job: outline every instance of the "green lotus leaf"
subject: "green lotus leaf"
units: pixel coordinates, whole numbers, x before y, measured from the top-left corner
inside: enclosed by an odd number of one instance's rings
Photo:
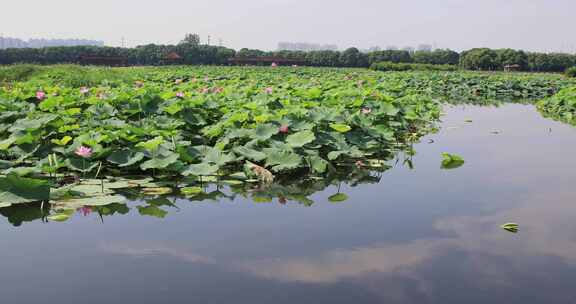
[[[172,152],[167,151],[162,154],[155,155],[152,159],[151,159],[144,162],[140,165],[141,170],[156,169],[163,169],[167,167],[176,162],[179,158],[179,154]]]
[[[10,174],[5,177],[0,177],[0,203],[6,203],[15,204],[42,201],[47,201],[50,197],[50,187],[48,182],[44,180],[34,179],[21,177],[14,174]]]
[[[186,170],[182,172],[182,175],[186,176],[190,175],[201,176],[209,175],[213,175],[217,173],[219,169],[219,166],[206,163],[201,163],[199,164],[193,164],[188,166]]]
[[[276,126],[272,124],[259,124],[254,130],[254,138],[259,139],[257,140],[263,141],[267,140],[279,132],[279,128]]]
[[[236,147],[234,148],[234,152],[248,159],[255,161],[261,161],[265,159],[266,158],[266,154],[262,152],[243,146],[239,146],[241,147]]]
[[[133,149],[123,149],[114,152],[108,156],[107,161],[108,161],[117,165],[120,167],[127,167],[136,164],[144,158],[144,153],[132,150]]]
[[[145,142],[141,142],[137,144],[136,143],[136,147],[141,147],[149,151],[154,151],[158,149],[160,145],[164,143],[164,139],[162,136],[158,136],[153,139],[149,140]]]
[[[79,198],[57,201],[49,202],[60,208],[71,209],[76,209],[80,208],[84,206],[104,206],[115,203],[122,203],[126,202],[126,198],[120,195],[105,195],[101,196],[89,197],[83,198]]]
[[[313,132],[309,130],[305,130],[289,135],[286,139],[286,143],[291,147],[296,148],[301,147],[309,143],[313,142],[316,138]]]
[[[68,144],[72,139],[72,137],[70,136],[65,136],[61,139],[52,139],[51,142],[55,144],[60,146],[64,146]]]
[[[235,158],[233,154],[224,153],[221,151],[217,149],[211,149],[206,155],[204,158],[203,162],[218,165],[218,166],[222,166],[235,160]]]
[[[302,158],[298,155],[294,153],[285,151],[276,151],[269,154],[266,159],[266,167],[272,167],[272,171],[280,171],[294,169],[299,167],[302,162]]]
[[[348,196],[346,194],[342,193],[338,193],[333,195],[328,198],[329,201],[335,203],[342,202],[348,200]]]
[[[137,207],[139,214],[149,216],[160,218],[164,218],[168,213],[168,212],[154,205],[151,205],[147,206],[137,206]]]
[[[328,162],[322,158],[318,156],[313,156],[308,158],[312,169],[315,173],[321,173],[319,174],[325,173],[327,168]]]
[[[442,159],[441,168],[446,170],[458,168],[462,166],[465,162],[463,158],[457,155],[453,154],[446,153],[442,153]]]
[[[349,125],[343,124],[338,124],[334,123],[329,125],[330,127],[331,128],[336,131],[341,133],[345,133],[351,130],[352,129]]]
[[[64,162],[65,166],[72,170],[86,173],[91,171],[97,168],[98,167],[99,163],[84,159],[82,159],[74,157],[75,158],[70,158],[68,159]]]

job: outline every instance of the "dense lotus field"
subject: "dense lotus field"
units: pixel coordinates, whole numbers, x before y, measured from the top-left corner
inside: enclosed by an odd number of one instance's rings
[[[545,115],[561,121],[565,122],[569,124],[576,125],[576,87],[570,87],[561,90],[558,94],[540,101],[537,104],[538,109]]]
[[[49,200],[60,212],[54,215],[55,220],[67,218],[72,210],[85,205],[107,205],[124,201],[126,196],[118,195],[119,189],[137,189],[140,194],[157,195],[174,192],[189,197],[205,197],[206,193],[201,186],[207,183],[225,184],[245,188],[269,189],[275,196],[306,202],[310,183],[314,181],[359,181],[370,177],[369,172],[384,170],[399,151],[411,153],[410,145],[434,129],[440,115],[441,101],[488,102],[502,100],[540,99],[552,95],[574,82],[558,75],[499,74],[464,72],[399,72],[387,73],[358,69],[207,67],[179,67],[104,69],[61,66],[49,67],[0,68],[0,112],[0,206]],[[155,212],[156,206],[145,206],[142,212]],[[340,194],[332,200],[345,199]]]
[[[64,79],[48,77],[4,84],[0,92],[0,173],[5,176],[0,182],[0,203],[26,202],[53,199],[80,199],[99,192],[109,194],[107,190],[138,185],[153,193],[164,191],[162,183],[125,179],[129,176],[144,175],[163,181],[182,180],[184,187],[216,179],[269,184],[283,176],[327,176],[341,167],[379,167],[394,153],[427,132],[439,118],[440,106],[432,98],[420,95],[392,96],[382,89],[380,74],[361,70],[234,68],[201,67],[170,69],[125,69],[122,73],[134,74],[129,79],[82,86],[67,85]],[[99,178],[105,178],[101,185],[94,187]]]

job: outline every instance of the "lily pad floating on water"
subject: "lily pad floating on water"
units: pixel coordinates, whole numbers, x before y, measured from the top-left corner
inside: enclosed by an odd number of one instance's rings
[[[328,198],[329,201],[335,203],[342,202],[348,200],[349,197],[346,194],[342,193],[338,193],[333,195]]]
[[[186,196],[194,196],[203,192],[203,189],[200,187],[186,187],[181,189],[180,190],[181,194],[185,195]]]
[[[519,225],[516,223],[507,223],[500,226],[501,228],[508,231],[512,233],[518,233],[519,229]]]
[[[50,196],[50,187],[48,181],[21,177],[14,174],[10,174],[5,177],[0,177],[0,203],[6,203],[15,204],[40,201],[49,200]]]
[[[66,221],[71,218],[74,212],[74,210],[70,209],[72,210],[67,210],[61,211],[57,213],[47,216],[48,221],[62,222]]]
[[[51,201],[50,203],[54,205],[54,207],[58,208],[67,209],[74,209],[80,208],[86,206],[104,206],[116,203],[122,203],[126,202],[126,198],[120,195],[108,195],[104,196],[99,196],[93,197],[72,199],[59,201]]]
[[[173,189],[168,187],[155,187],[153,188],[142,188],[142,192],[147,195],[160,195],[169,194],[173,192]]]
[[[141,215],[145,215],[160,218],[164,218],[168,213],[168,212],[154,205],[151,205],[147,206],[137,206],[138,211]]]
[[[443,153],[442,154],[442,158],[441,169],[445,169],[446,170],[458,168],[462,166],[465,162],[463,158],[462,157],[455,154]]]

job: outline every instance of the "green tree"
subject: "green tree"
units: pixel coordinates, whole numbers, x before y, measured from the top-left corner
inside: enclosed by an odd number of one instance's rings
[[[526,53],[520,50],[506,49],[500,49],[495,51],[497,55],[497,62],[498,68],[503,69],[507,65],[519,65],[521,68],[521,70],[526,70],[528,67],[528,57]]]
[[[362,53],[356,48],[349,48],[340,54],[339,62],[340,60],[340,66],[347,67],[367,67],[368,65],[368,59],[367,55]]]
[[[200,37],[198,34],[192,33],[187,33],[184,38],[180,43],[181,44],[188,44],[196,46],[200,45]]]
[[[461,67],[465,69],[476,70],[496,70],[498,66],[497,53],[493,50],[486,48],[476,48],[463,52],[460,57],[460,63]]]

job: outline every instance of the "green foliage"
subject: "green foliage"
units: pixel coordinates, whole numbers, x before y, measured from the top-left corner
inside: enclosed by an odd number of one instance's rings
[[[422,64],[445,65],[458,65],[459,63],[460,54],[454,51],[447,49],[437,49],[433,51],[416,51],[412,56],[413,62]]]
[[[200,45],[200,36],[197,34],[193,34],[189,33],[187,34],[186,34],[184,39],[179,43],[182,44],[190,44],[196,46]]]
[[[575,78],[576,76],[576,66],[572,67],[571,67],[567,69],[566,68],[565,74],[568,78],[569,77]]]
[[[50,193],[50,188],[48,182],[43,180],[26,178],[11,174],[5,177],[0,177],[0,203],[4,203],[17,204],[37,201],[48,200]]]
[[[411,63],[404,63],[382,62],[373,63],[370,68],[374,70],[383,71],[454,71],[458,70],[458,67],[454,65],[442,64],[443,65],[437,64]]]
[[[570,87],[562,90],[555,95],[551,97],[544,99],[540,101],[536,104],[537,108],[545,115],[564,122],[574,125],[576,125],[576,87]]]
[[[453,154],[446,153],[442,153],[442,159],[441,168],[444,169],[455,169],[460,167],[465,163],[464,159],[460,156]]]
[[[342,202],[348,200],[348,196],[346,194],[342,193],[338,193],[329,197],[328,199],[330,202],[337,203]]]
[[[487,71],[499,69],[500,65],[498,61],[498,53],[492,49],[484,48],[476,48],[478,49],[473,49],[463,52],[460,57],[460,64],[462,68],[472,70],[487,70]]]
[[[507,223],[500,226],[501,228],[508,231],[512,233],[518,233],[519,229],[519,225],[516,223]]]
[[[368,54],[369,63],[372,64],[379,62],[405,63],[409,63],[413,62],[413,58],[411,56],[410,52],[403,50],[385,50],[379,51],[372,52]]]
[[[121,76],[89,87],[85,92],[62,77],[52,77],[52,72],[60,76],[62,67],[45,67],[44,74],[0,87],[0,175],[15,174],[45,181],[67,174],[82,174],[118,177],[133,175],[150,175],[198,181],[231,179],[227,176],[239,173],[249,160],[260,175],[272,172],[267,180],[274,181],[299,174],[326,177],[343,167],[357,167],[356,163],[380,164],[396,151],[404,149],[430,130],[439,119],[440,107],[437,97],[460,101],[480,99],[539,98],[548,96],[575,82],[559,75],[538,75],[461,72],[409,72],[387,73],[354,69],[193,67],[153,67],[133,69],[108,69]],[[141,185],[148,194],[158,194],[166,189],[166,185]],[[75,152],[81,145],[93,151],[88,158],[79,157]],[[559,111],[566,112],[574,103],[562,101]],[[83,199],[93,195],[76,189]],[[114,181],[108,184],[127,186],[125,181]],[[95,68],[73,67],[90,73]],[[40,100],[36,95],[39,90],[47,96]],[[90,185],[93,191],[100,185]]]

